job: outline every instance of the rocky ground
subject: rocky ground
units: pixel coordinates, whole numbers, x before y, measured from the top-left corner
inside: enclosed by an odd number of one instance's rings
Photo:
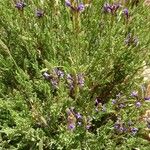
[[[145,4],[149,6],[150,6],[150,0],[145,0]]]

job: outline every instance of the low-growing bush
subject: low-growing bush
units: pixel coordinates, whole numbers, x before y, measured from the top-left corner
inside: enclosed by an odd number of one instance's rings
[[[101,1],[79,0],[54,0],[12,1],[6,0],[0,2],[1,15],[0,22],[0,74],[0,149],[37,150],[47,150],[56,149],[68,150],[72,149],[109,150],[139,149],[148,150],[150,138],[149,136],[150,120],[149,104],[150,98],[148,83],[143,83],[143,79],[141,75],[145,66],[149,66],[150,46],[149,22],[150,16],[150,9],[144,5],[143,1],[121,1],[119,2],[99,0]]]

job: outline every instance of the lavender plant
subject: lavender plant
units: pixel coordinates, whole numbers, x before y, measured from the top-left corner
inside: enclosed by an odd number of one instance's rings
[[[61,149],[92,149],[100,150],[107,149],[149,149],[149,143],[150,139],[149,134],[150,123],[149,106],[150,97],[147,83],[143,83],[142,74],[144,66],[149,66],[150,46],[149,24],[150,10],[147,6],[143,5],[143,1],[114,1],[66,0],[54,0],[50,1],[44,0],[39,1],[35,0],[13,1],[6,0],[0,2],[1,15],[0,22],[0,116],[0,149],[8,150],[16,149],[20,150],[29,149],[34,150],[38,149],[42,150]]]

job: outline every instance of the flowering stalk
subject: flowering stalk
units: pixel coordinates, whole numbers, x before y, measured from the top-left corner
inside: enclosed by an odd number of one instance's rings
[[[76,125],[76,118],[74,114],[73,110],[72,110],[68,108],[66,109],[67,117],[67,126],[68,130],[74,131],[73,130],[75,129]]]
[[[125,10],[124,8],[122,12],[124,19],[124,20],[126,27],[129,23],[131,19],[130,18],[129,11],[126,7]]]
[[[65,2],[67,7],[68,6],[69,7],[72,15],[73,21],[73,25],[75,33],[79,33],[80,29],[80,12],[82,12],[84,10],[85,6],[83,3],[78,4],[80,3],[78,1],[70,0],[66,0]]]
[[[112,4],[112,5],[107,3],[103,5],[105,6],[103,8],[105,13],[110,13],[112,15],[116,15],[117,10],[120,8],[120,4]]]
[[[26,28],[27,22],[26,21],[26,17],[24,15],[24,8],[28,5],[23,1],[17,1],[15,4],[15,8],[18,9],[18,13],[20,14],[20,21],[22,28],[21,29],[21,33],[22,33],[24,28]]]

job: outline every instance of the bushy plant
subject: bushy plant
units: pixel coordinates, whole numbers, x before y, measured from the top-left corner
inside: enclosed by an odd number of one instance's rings
[[[0,22],[0,74],[0,142],[0,149],[6,149],[31,150],[42,149],[46,150],[57,149],[68,150],[72,149],[111,150],[133,149],[137,148],[144,149],[149,149],[149,123],[150,115],[149,111],[144,117],[143,115],[148,108],[150,97],[146,82],[143,85],[143,79],[141,75],[144,66],[149,66],[149,60],[150,40],[149,27],[150,9],[140,1],[117,2],[100,0],[91,1],[89,0],[78,1],[72,0],[54,0],[12,1],[6,0],[0,2],[1,15]]]

